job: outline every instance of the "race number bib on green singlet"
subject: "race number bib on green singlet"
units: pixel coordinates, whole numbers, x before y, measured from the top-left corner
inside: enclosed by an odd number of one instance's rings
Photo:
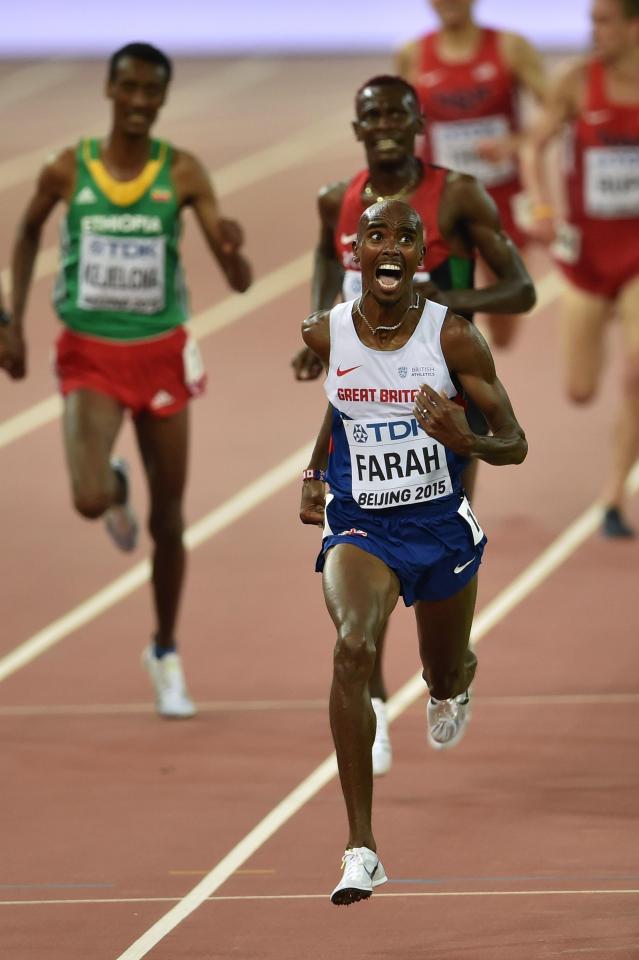
[[[449,122],[435,122],[429,125],[429,133],[432,145],[434,164],[475,176],[482,183],[487,186],[493,186],[507,182],[515,177],[517,170],[515,160],[510,158],[494,163],[482,159],[477,151],[481,142],[504,138],[511,133],[507,118],[498,115],[470,120]]]
[[[145,314],[151,314],[163,311],[165,304],[165,240],[163,236],[142,237],[101,235],[87,232],[82,234],[80,248],[78,307],[88,310],[115,311]]]
[[[350,451],[353,499],[361,507],[367,509],[381,509],[393,506],[424,503],[448,495],[453,491],[444,446],[424,432],[414,417],[404,419],[384,420],[342,420]]]
[[[639,146],[590,147],[585,153],[584,190],[585,211],[589,216],[604,218],[639,218]]]

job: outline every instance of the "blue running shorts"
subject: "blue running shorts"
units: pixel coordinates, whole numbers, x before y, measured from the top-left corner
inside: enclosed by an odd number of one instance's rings
[[[350,543],[382,560],[397,576],[405,605],[410,606],[419,600],[437,601],[446,599],[461,590],[476,574],[481,561],[486,539],[463,494],[456,494],[417,508],[400,507],[384,510],[363,510],[351,499],[338,499],[329,493],[326,499],[325,525],[321,551],[316,562],[316,571],[322,572],[327,552],[336,545]]]

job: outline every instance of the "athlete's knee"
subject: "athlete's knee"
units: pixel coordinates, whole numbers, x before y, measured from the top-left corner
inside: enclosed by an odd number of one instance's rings
[[[165,507],[152,509],[149,518],[148,526],[149,532],[155,544],[177,545],[181,544],[184,531],[184,523],[181,504],[177,503]]]
[[[111,506],[111,500],[108,491],[100,486],[89,484],[73,484],[72,490],[73,502],[75,510],[82,516],[88,519],[96,519],[103,515],[107,509]]]
[[[497,349],[506,349],[512,342],[516,333],[518,319],[516,316],[506,315],[502,316],[496,315],[490,315],[489,322],[491,346]]]
[[[346,626],[338,630],[338,636],[334,651],[334,669],[336,676],[345,681],[354,680],[367,680],[375,666],[376,650],[374,639],[364,630],[356,629],[350,626]]]
[[[574,403],[578,405],[585,405],[591,402],[594,398],[596,393],[596,389],[594,385],[579,384],[573,383],[569,383],[567,387],[567,394],[569,399]]]

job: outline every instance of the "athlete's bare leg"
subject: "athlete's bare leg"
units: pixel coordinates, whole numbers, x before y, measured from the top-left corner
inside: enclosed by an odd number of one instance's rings
[[[378,558],[350,544],[343,544],[332,548],[327,554],[323,574],[323,587],[326,604],[338,632],[334,655],[334,669],[329,708],[331,727],[336,750],[340,779],[349,822],[348,848],[365,846],[372,850],[377,850],[371,824],[373,780],[371,750],[375,734],[375,717],[371,704],[368,683],[374,664],[377,639],[397,601],[399,594],[399,582],[395,574]]]
[[[135,419],[135,426],[139,445],[148,481],[150,500],[149,528],[154,544],[152,567],[152,589],[157,620],[156,645],[160,648],[173,648],[175,644],[175,629],[185,570],[185,551],[183,543],[183,498],[186,480],[188,451],[188,407],[174,415],[163,418],[144,413]]]
[[[603,493],[604,503],[622,508],[625,497],[625,484],[633,465],[639,454],[639,277],[625,287],[617,301],[617,310],[622,329],[624,344],[624,373],[622,403],[615,431],[611,469]]]
[[[92,519],[100,517],[110,507],[123,501],[126,494],[119,477],[110,466],[110,454],[122,422],[123,408],[112,398],[92,390],[83,389],[71,392],[64,400],[63,427],[65,449],[74,506],[82,516]]]
[[[611,302],[607,299],[576,288],[568,283],[562,296],[561,313],[561,338],[564,361],[564,375],[567,393],[570,399],[577,403],[585,403],[593,399],[598,386],[604,359],[604,339],[606,325],[611,313]]]
[[[477,665],[477,657],[468,647],[474,611],[477,589],[476,575],[465,587],[452,597],[438,601],[418,601],[414,607],[417,624],[421,659],[423,666],[423,675],[431,695],[438,700],[449,699],[465,692],[473,680]]]

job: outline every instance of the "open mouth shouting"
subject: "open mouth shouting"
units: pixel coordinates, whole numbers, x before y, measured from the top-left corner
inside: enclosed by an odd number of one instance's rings
[[[384,292],[391,293],[397,291],[401,284],[403,276],[403,269],[397,262],[386,261],[379,264],[375,271],[375,278],[379,286]]]

